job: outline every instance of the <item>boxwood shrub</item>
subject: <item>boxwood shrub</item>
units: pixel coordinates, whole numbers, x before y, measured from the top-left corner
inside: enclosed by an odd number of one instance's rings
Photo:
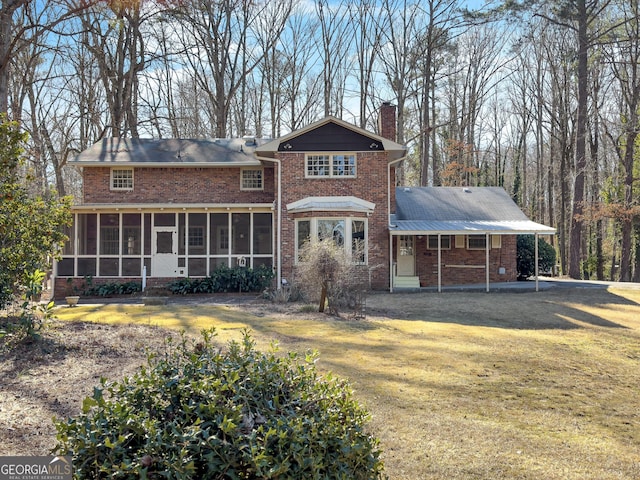
[[[232,342],[223,350],[215,347],[212,341],[214,331],[203,332],[203,340],[194,345],[183,338],[181,342],[168,343],[167,354],[149,357],[148,364],[131,377],[111,384],[104,380],[83,403],[82,413],[66,420],[54,420],[58,442],[53,451],[59,455],[72,455],[76,478],[261,479],[382,479],[383,469],[377,440],[364,429],[369,414],[354,400],[348,383],[330,375],[320,376],[315,367],[316,354],[309,354],[303,359],[294,353],[279,355],[274,348],[267,353],[257,351],[249,333],[245,332],[241,342]]]

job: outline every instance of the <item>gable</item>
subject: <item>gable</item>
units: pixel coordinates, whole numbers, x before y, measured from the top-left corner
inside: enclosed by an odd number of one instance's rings
[[[385,151],[381,141],[374,138],[362,134],[334,123],[330,122],[320,126],[315,129],[284,141],[278,146],[278,151],[282,152],[299,151],[309,152],[320,151]]]
[[[403,160],[407,152],[406,147],[386,138],[382,137],[349,123],[332,116],[328,116],[301,129],[290,133],[282,137],[256,147],[255,152],[258,157],[266,159],[275,158],[276,153],[295,152],[386,152],[388,161]]]

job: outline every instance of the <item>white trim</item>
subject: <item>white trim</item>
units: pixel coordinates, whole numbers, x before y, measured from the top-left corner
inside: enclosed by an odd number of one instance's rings
[[[484,235],[480,234],[471,234],[466,236],[466,249],[474,251],[475,250],[485,250],[489,248],[490,248],[489,239],[488,240],[489,234],[490,233],[485,233]],[[471,247],[469,243],[470,243],[471,237],[474,237],[478,239],[476,240],[480,240],[480,238],[484,238],[484,241],[485,245],[481,247]]]
[[[451,235],[433,234],[428,234],[424,237],[426,237],[426,249],[429,250],[439,250],[437,249],[450,250],[451,248]],[[432,248],[429,243],[430,237],[436,237],[436,247]],[[442,241],[445,237],[449,240],[448,242],[448,246],[443,246]]]
[[[197,211],[210,212],[236,210],[240,210],[244,209],[252,211],[272,211],[274,207],[273,203],[201,203],[197,204],[185,203],[150,203],[122,204],[113,203],[109,204],[91,204],[73,205],[71,208],[72,212],[109,212],[113,211],[132,212],[137,212],[142,211],[146,213],[153,213],[163,211],[167,213],[183,211],[193,212]]]
[[[364,262],[352,262],[356,265],[368,265],[369,235],[369,231],[368,218],[364,217],[323,216],[317,217],[310,217],[295,219],[295,225],[294,232],[295,258],[294,265],[299,265],[299,224],[302,222],[309,222],[309,235],[312,242],[318,240],[318,221],[344,221],[344,230],[343,235],[344,239],[343,246],[351,259],[353,252],[353,227],[352,222],[361,220],[364,224]]]
[[[264,191],[264,167],[254,168],[250,168],[246,167],[240,169],[240,191]],[[260,187],[244,187],[244,172],[249,172],[260,171]],[[246,179],[249,180],[256,180],[254,179]]]
[[[255,149],[255,153],[261,157],[278,152],[281,144],[285,144],[289,141],[304,134],[314,130],[326,124],[333,123],[340,126],[369,138],[382,144],[383,150],[373,150],[377,152],[386,151],[389,159],[393,162],[402,160],[406,157],[407,147],[384,137],[374,134],[355,125],[330,115],[320,120],[310,124],[300,129],[278,138],[259,146]]]
[[[305,153],[304,157],[305,161],[304,165],[305,179],[352,179],[357,177],[357,165],[358,155],[354,152],[312,152],[310,153]],[[310,157],[328,157],[328,175],[317,175],[309,174],[309,161]],[[336,157],[340,156],[347,157],[353,157],[353,174],[346,174],[340,175],[334,173]],[[351,165],[345,168],[345,172],[351,169]]]
[[[286,205],[288,213],[297,213],[321,211],[323,212],[338,211],[344,211],[364,213],[368,215],[373,212],[375,208],[375,204],[354,196],[319,196],[315,197],[307,197],[290,203]]]
[[[134,168],[129,166],[123,167],[118,166],[118,167],[110,167],[109,190],[112,191],[134,191]],[[114,172],[117,171],[122,172],[126,171],[131,173],[131,186],[123,187],[114,187]]]

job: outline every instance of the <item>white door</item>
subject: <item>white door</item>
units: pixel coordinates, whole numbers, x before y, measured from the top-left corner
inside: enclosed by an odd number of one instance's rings
[[[177,227],[155,227],[153,230],[153,243],[152,256],[151,275],[154,277],[173,277],[177,276],[178,267],[177,244]]]
[[[415,251],[414,236],[403,235],[398,237],[397,246],[397,276],[415,276]]]

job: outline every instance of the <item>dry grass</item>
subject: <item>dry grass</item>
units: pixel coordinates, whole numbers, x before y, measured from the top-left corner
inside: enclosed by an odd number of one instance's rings
[[[156,327],[184,328],[192,332],[215,325],[222,340],[239,337],[242,328],[249,327],[261,346],[277,339],[283,350],[317,349],[320,353],[319,367],[350,379],[357,396],[372,412],[371,428],[382,441],[387,473],[391,479],[640,479],[640,290],[560,289],[536,293],[373,294],[368,300],[368,315],[365,321],[349,321],[301,311],[300,307],[249,302],[243,305],[216,306],[204,304],[157,307],[110,305],[59,309],[60,319],[145,325],[150,335],[164,331]],[[0,410],[0,446],[4,444],[3,418]],[[51,382],[59,372],[53,360],[48,367],[53,372]]]

